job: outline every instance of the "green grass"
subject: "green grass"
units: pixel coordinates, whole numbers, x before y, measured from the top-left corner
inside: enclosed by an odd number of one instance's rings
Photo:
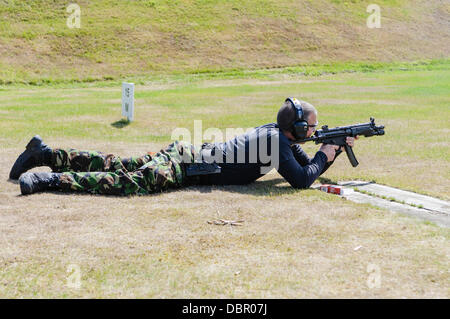
[[[4,80],[0,79],[0,90],[11,86],[18,87],[41,86],[64,87],[88,87],[93,86],[97,87],[116,86],[125,81],[132,82],[143,85],[157,83],[164,84],[178,82],[185,84],[202,80],[227,79],[270,79],[281,74],[294,77],[302,75],[309,76],[317,76],[329,74],[363,72],[361,73],[374,72],[438,70],[448,70],[450,67],[450,60],[446,59],[435,59],[433,60],[423,60],[411,62],[355,62],[311,63],[279,68],[251,69],[226,69],[220,70],[202,69],[198,69],[187,72],[176,71],[171,73],[161,73],[149,75],[132,75],[117,79],[110,76],[104,76],[95,78],[73,79],[48,78],[42,77],[38,79],[30,80]]]

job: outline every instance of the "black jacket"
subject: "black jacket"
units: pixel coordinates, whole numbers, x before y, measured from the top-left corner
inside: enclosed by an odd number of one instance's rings
[[[220,174],[205,175],[202,179],[203,184],[227,185],[232,184],[248,184],[266,174],[271,168],[275,168],[289,183],[293,188],[308,188],[319,176],[325,172],[332,163],[327,163],[326,154],[319,150],[311,160],[298,144],[293,144],[279,129],[277,123],[272,123],[257,127],[224,143],[211,144],[201,152],[203,160],[210,163],[215,161],[222,169]]]

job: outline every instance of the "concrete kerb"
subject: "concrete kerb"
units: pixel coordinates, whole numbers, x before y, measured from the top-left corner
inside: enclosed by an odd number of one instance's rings
[[[450,227],[450,203],[446,201],[431,197],[399,189],[370,182],[362,181],[342,181],[337,183],[345,189],[342,197],[357,203],[366,203],[395,212],[403,213],[420,219],[432,222],[441,227]],[[313,188],[319,188],[320,186],[314,184]]]

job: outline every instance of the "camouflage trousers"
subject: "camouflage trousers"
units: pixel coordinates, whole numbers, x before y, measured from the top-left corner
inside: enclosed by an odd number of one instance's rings
[[[51,167],[53,171],[62,173],[60,180],[60,189],[64,191],[78,191],[96,194],[127,195],[144,195],[161,191],[171,188],[177,188],[189,184],[195,181],[186,178],[184,163],[193,163],[198,155],[198,151],[191,143],[175,141],[166,148],[157,153],[149,153],[143,156],[124,159],[113,155],[94,151],[83,151],[72,149],[67,150],[59,149],[53,150]]]

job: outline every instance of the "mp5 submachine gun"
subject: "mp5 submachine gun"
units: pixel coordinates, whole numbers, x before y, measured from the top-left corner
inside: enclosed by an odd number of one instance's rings
[[[351,163],[354,168],[359,164],[353,152],[352,148],[346,142],[346,137],[350,137],[361,136],[370,137],[376,135],[385,135],[384,126],[376,126],[374,118],[370,118],[370,122],[368,123],[351,125],[347,126],[331,128],[331,129],[326,125],[321,127],[322,129],[317,130],[314,135],[308,138],[298,141],[299,142],[304,142],[313,141],[317,144],[321,143],[334,145],[343,146]]]

